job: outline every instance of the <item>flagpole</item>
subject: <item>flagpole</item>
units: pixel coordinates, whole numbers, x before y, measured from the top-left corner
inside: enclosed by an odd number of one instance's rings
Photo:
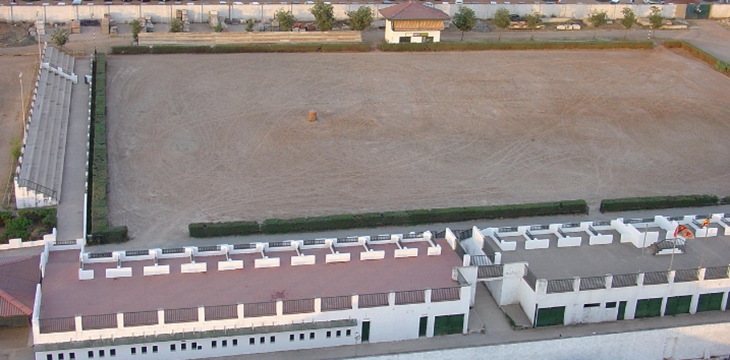
[[[643,235],[642,252],[642,258],[644,255],[644,251],[645,247],[646,239],[648,228],[648,222],[645,226],[644,237]]]
[[[671,271],[673,266],[673,261],[675,253],[676,247],[676,242],[678,238],[679,237],[675,237],[675,238],[673,241],[673,248],[671,256],[669,271]]]

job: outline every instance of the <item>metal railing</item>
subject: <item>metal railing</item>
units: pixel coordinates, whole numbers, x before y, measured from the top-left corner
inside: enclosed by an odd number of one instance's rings
[[[220,251],[221,249],[220,245],[217,245],[213,246],[202,246],[198,247],[198,252],[207,252]]]
[[[391,240],[391,236],[389,235],[376,235],[370,237],[370,241],[384,241]]]
[[[127,250],[129,251],[125,251],[125,256],[131,257],[136,256],[144,256],[149,255],[149,250]]]
[[[233,246],[234,250],[249,249],[254,249],[256,248],[256,244],[251,243],[247,243],[245,244],[237,244]]]
[[[572,292],[574,289],[574,279],[558,279],[554,280],[547,280],[547,294],[556,293]]]
[[[403,239],[410,239],[421,238],[423,237],[423,233],[422,232],[420,233],[411,233],[405,234],[403,235]]]
[[[398,305],[408,304],[425,303],[425,290],[414,290],[412,291],[405,291],[395,292],[395,304]]]
[[[674,282],[690,282],[699,280],[699,269],[681,269],[675,271]]]
[[[276,302],[262,302],[256,303],[244,304],[244,317],[253,317],[272,316],[276,316]]]
[[[268,247],[272,248],[273,247],[287,247],[291,246],[291,242],[289,241],[281,241],[277,242],[270,242],[268,243]]]
[[[54,245],[59,246],[63,246],[74,245],[78,244],[76,240],[56,240],[55,242],[54,240]]]
[[[40,333],[46,333],[65,332],[74,331],[76,330],[74,317],[65,317],[61,318],[39,319]]]
[[[86,315],[82,316],[82,326],[83,330],[100,329],[117,328],[117,314],[103,314],[99,315]]]
[[[288,314],[309,313],[314,312],[314,299],[299,299],[297,300],[284,300],[282,306],[283,304],[283,314]]]
[[[716,267],[710,267],[706,268],[705,274],[704,276],[704,280],[721,279],[728,278],[728,266],[718,266]]]
[[[102,253],[89,253],[88,256],[90,259],[101,258],[112,258],[113,256],[112,252],[106,252]]]
[[[18,178],[17,181],[19,187],[23,187],[31,189],[44,195],[54,200],[59,201],[58,196],[57,197],[58,192],[50,188],[43,186],[32,181],[27,179],[22,179]]]
[[[336,241],[338,243],[356,243],[360,240],[356,237],[345,237],[343,238],[337,238]]]
[[[185,249],[183,248],[172,248],[168,249],[162,249],[162,254],[172,254],[181,253],[185,253]]]
[[[613,275],[611,287],[613,288],[624,287],[637,286],[638,280],[638,273],[634,273],[632,274],[625,274]]]
[[[198,307],[192,308],[168,309],[164,309],[164,318],[165,324],[175,323],[194,322],[198,322]]]
[[[304,246],[317,245],[322,245],[326,244],[326,243],[325,239],[315,239],[313,240],[304,240],[303,243]]]
[[[221,305],[217,306],[205,306],[205,321],[212,320],[234,319],[238,317],[237,305]]]
[[[155,310],[151,311],[131,312],[123,314],[124,322],[124,326],[127,327],[137,326],[156,325],[158,324],[158,312]]]
[[[580,278],[579,290],[583,291],[586,290],[605,289],[606,285],[605,276],[595,276],[593,277],[584,277]]]
[[[497,265],[489,265],[479,266],[478,269],[477,277],[481,279],[503,277],[503,265],[499,264]]]
[[[664,284],[668,283],[668,279],[669,271],[656,271],[654,272],[648,272],[644,273],[644,280],[643,284],[646,285]]]
[[[325,311],[346,310],[352,309],[352,296],[336,296],[334,297],[327,297],[321,298],[321,311]]]
[[[444,288],[432,289],[431,294],[431,302],[436,302],[451,301],[460,300],[461,287],[450,287]]]
[[[532,289],[534,291],[536,287],[537,278],[536,277],[529,268],[530,267],[526,267],[525,276],[524,274],[523,278],[525,281]]]
[[[359,308],[365,308],[385,306],[389,305],[388,299],[389,295],[388,293],[377,293],[375,294],[368,294],[360,295],[358,305]]]

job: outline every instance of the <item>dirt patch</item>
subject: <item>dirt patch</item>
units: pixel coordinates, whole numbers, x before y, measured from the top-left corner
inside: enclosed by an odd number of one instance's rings
[[[0,209],[7,207],[8,203],[8,193],[11,189],[10,181],[13,171],[13,158],[11,154],[13,146],[22,140],[23,133],[21,119],[21,105],[19,73],[23,72],[23,89],[26,94],[26,106],[35,80],[37,63],[37,58],[29,56],[0,56],[0,196]]]
[[[33,36],[29,36],[29,29],[33,26],[28,22],[22,22],[12,23],[0,22],[0,47],[13,47],[33,45],[37,43]]]
[[[703,64],[665,50],[644,51],[538,51],[407,54],[264,54],[145,56],[109,57],[108,89],[110,176],[110,212],[113,225],[128,225],[132,236],[143,241],[186,238],[188,222],[306,216],[355,212],[531,202],[583,198],[594,204],[603,198],[668,194],[730,193],[730,160],[727,156],[730,109],[726,104],[730,80]],[[320,122],[306,123],[307,110],[318,110]]]

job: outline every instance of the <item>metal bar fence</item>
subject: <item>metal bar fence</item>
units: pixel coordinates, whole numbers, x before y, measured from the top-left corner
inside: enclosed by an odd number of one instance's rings
[[[643,284],[645,285],[664,284],[668,283],[668,275],[669,275],[668,271],[657,271],[655,272],[648,272],[644,274],[644,280]]]
[[[624,287],[637,286],[638,280],[638,273],[628,274],[613,275],[612,279],[612,283],[611,287],[613,288]]]
[[[327,297],[321,298],[321,311],[328,311],[343,310],[352,309],[352,296],[336,296],[334,297]]]
[[[166,324],[173,323],[195,322],[198,321],[198,308],[196,307],[194,308],[168,309],[164,309],[164,319]]]
[[[131,257],[136,256],[142,256],[149,255],[149,250],[127,250],[129,251],[125,251],[125,256]]]
[[[556,293],[572,292],[574,289],[574,279],[558,279],[554,280],[548,280],[547,285],[547,294]]]
[[[395,304],[398,305],[408,304],[425,303],[425,290],[414,290],[412,291],[401,291],[395,293]]]
[[[238,244],[234,245],[234,250],[249,249],[254,249],[256,248],[256,244],[248,243],[246,244]]]
[[[221,305],[217,306],[205,306],[205,321],[214,320],[233,319],[238,318],[237,305]]]
[[[499,265],[487,265],[478,267],[478,272],[477,277],[481,279],[503,277],[503,267],[500,263]]]
[[[62,318],[39,319],[40,333],[72,332],[76,330],[74,317],[66,317]]]
[[[109,258],[113,257],[113,256],[112,252],[105,252],[103,253],[89,253],[88,256],[90,259],[99,258]]]
[[[221,249],[222,248],[218,245],[214,245],[216,246],[202,246],[198,247],[198,252],[203,252],[220,251]]]
[[[88,315],[82,316],[82,330],[102,329],[113,328],[117,328],[117,314],[101,314],[99,315]]]
[[[300,299],[296,300],[287,300],[283,301],[283,314],[288,314],[309,313],[314,312],[314,299]]]
[[[525,276],[524,274],[523,278],[525,281],[533,290],[534,291],[536,287],[537,278],[536,277],[529,268],[530,267],[526,267]]]
[[[594,277],[584,277],[580,278],[579,290],[584,291],[584,290],[605,289],[606,285],[604,276],[596,276]]]
[[[696,269],[681,269],[675,271],[675,275],[674,282],[690,282],[699,280],[699,269],[695,268]]]
[[[704,275],[704,280],[719,279],[728,278],[728,266],[719,266],[717,267],[710,267],[706,268],[705,277]]]
[[[276,315],[276,302],[261,302],[259,303],[244,304],[244,317],[253,317],[272,316]]]
[[[158,324],[158,311],[144,311],[138,312],[124,313],[124,326],[127,327],[137,326],[156,325]]]
[[[388,299],[389,293],[378,293],[376,294],[367,294],[359,296],[359,300],[358,307],[361,308],[367,308],[385,306],[389,305]]]
[[[305,240],[303,241],[303,245],[307,246],[314,245],[322,245],[326,244],[326,243],[325,239],[316,239],[312,240]]]
[[[162,254],[169,254],[182,253],[186,252],[184,248],[171,248],[169,249],[162,249]]]
[[[460,296],[461,288],[459,287],[450,287],[448,288],[444,288],[432,289],[431,296],[431,302],[436,302],[451,301],[460,300]]]

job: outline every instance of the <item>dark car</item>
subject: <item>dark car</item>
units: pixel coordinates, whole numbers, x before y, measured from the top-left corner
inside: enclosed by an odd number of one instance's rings
[[[519,15],[515,14],[511,14],[510,17],[510,21],[515,22],[520,21],[521,19]]]

